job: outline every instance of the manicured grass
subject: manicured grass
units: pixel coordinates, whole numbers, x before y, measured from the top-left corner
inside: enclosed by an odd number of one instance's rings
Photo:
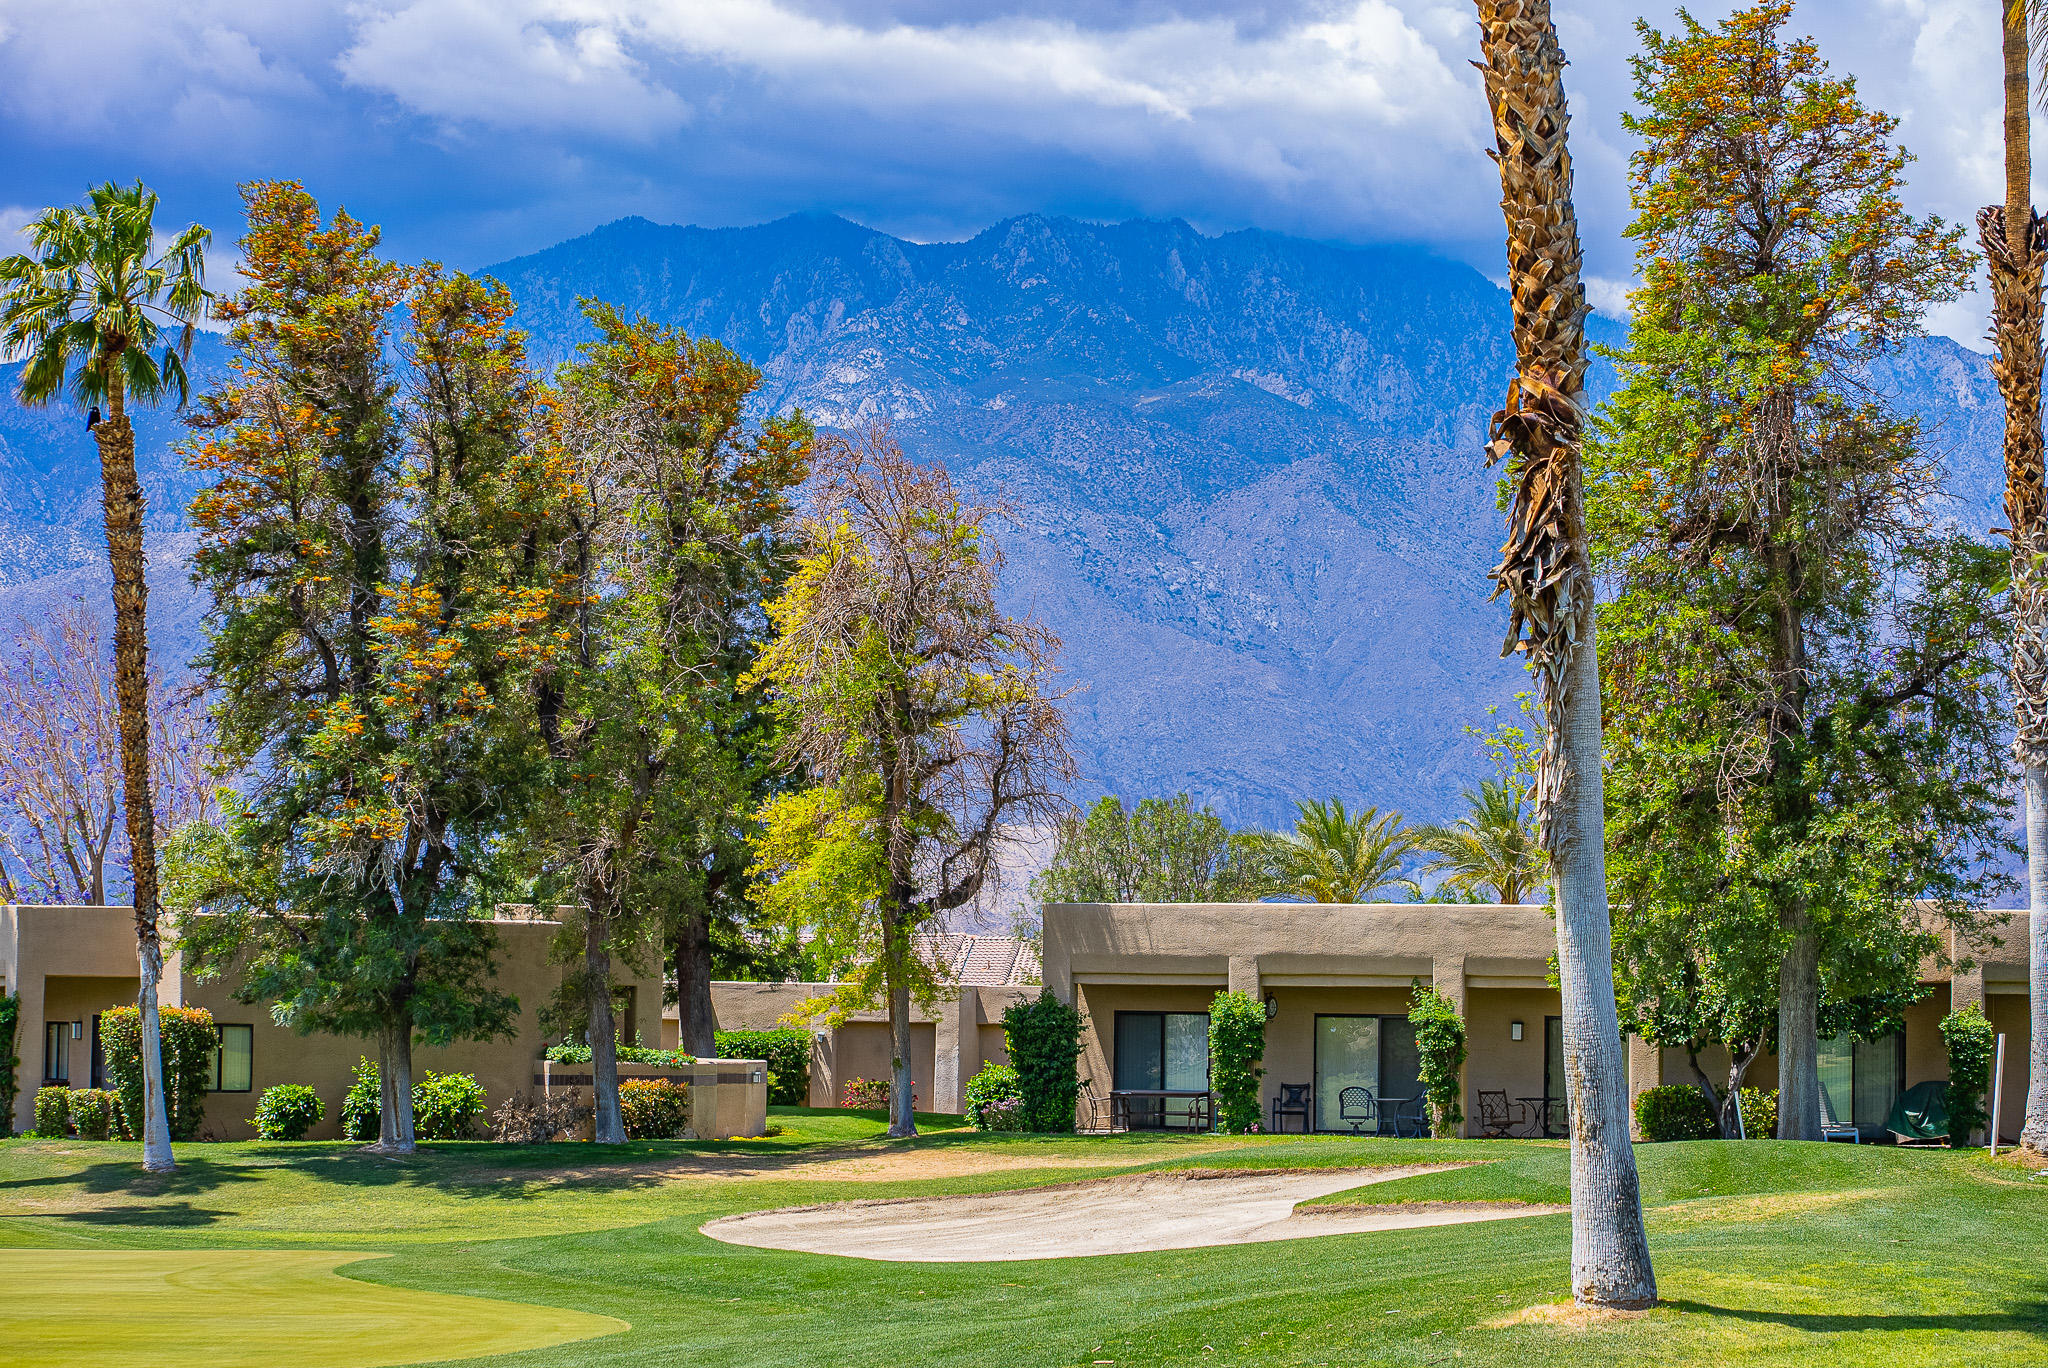
[[[624,1321],[572,1311],[410,1289],[381,1287],[334,1275],[335,1266],[363,1261],[363,1254],[293,1250],[16,1250],[0,1250],[0,1285],[14,1290],[0,1295],[6,1313],[0,1360],[16,1368],[155,1368],[174,1361],[220,1368],[365,1368],[418,1362],[424,1344],[440,1357],[512,1353],[623,1331]]]
[[[630,1331],[472,1363],[533,1365],[909,1365],[1446,1364],[2035,1364],[2048,1358],[2048,1181],[1971,1153],[1766,1143],[1645,1146],[1638,1150],[1664,1306],[1641,1317],[1585,1327],[1515,1323],[1517,1312],[1567,1295],[1570,1220],[1564,1216],[1143,1255],[962,1265],[880,1263],[724,1245],[697,1233],[711,1216],[787,1205],[1064,1182],[1158,1167],[1285,1167],[1485,1160],[1484,1166],[1376,1185],[1329,1201],[1562,1201],[1567,1157],[1562,1145],[1276,1137],[998,1137],[940,1128],[912,1142],[883,1142],[879,1117],[776,1109],[779,1134],[755,1143],[634,1145],[613,1156],[582,1147],[432,1146],[412,1162],[379,1159],[340,1145],[187,1146],[177,1175],[144,1178],[130,1146],[23,1141],[0,1143],[0,1244],[54,1251],[291,1248],[391,1253],[340,1269],[341,1280],[563,1308],[627,1321]],[[38,1285],[0,1272],[0,1346]]]

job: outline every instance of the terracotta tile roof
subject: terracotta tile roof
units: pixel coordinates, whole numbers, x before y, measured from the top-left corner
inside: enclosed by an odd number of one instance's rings
[[[933,958],[962,986],[1004,986],[1036,982],[1040,973],[1039,959],[1030,943],[1016,936],[947,933],[931,937]]]

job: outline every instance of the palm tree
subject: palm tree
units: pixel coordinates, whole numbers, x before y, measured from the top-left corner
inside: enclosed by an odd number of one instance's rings
[[[157,196],[138,183],[126,188],[109,182],[90,190],[86,205],[47,209],[26,228],[35,253],[0,260],[0,354],[27,357],[19,388],[23,404],[46,405],[68,386],[80,405],[95,405],[88,424],[98,443],[102,466],[104,519],[114,585],[116,690],[139,965],[145,1108],[143,1130],[145,1171],[164,1172],[174,1168],[163,1087],[157,993],[162,970],[153,807],[148,763],[149,721],[142,493],[137,477],[128,401],[154,404],[174,389],[181,406],[189,394],[186,367],[195,322],[205,305],[204,250],[211,233],[190,225],[158,250],[154,224]],[[152,356],[167,324],[176,329],[176,340]]]
[[[1652,1304],[1656,1293],[1630,1136],[1627,1089],[1613,985],[1611,933],[1604,866],[1599,679],[1594,636],[1592,576],[1583,519],[1581,444],[1586,312],[1567,137],[1569,119],[1562,80],[1564,61],[1547,0],[1476,0],[1484,59],[1480,64],[1496,137],[1518,372],[1492,425],[1488,462],[1507,459],[1513,488],[1508,540],[1493,578],[1511,606],[1507,649],[1527,652],[1547,719],[1535,798],[1539,829],[1555,875],[1565,1063],[1572,1135],[1573,1293],[1579,1303],[1622,1307]]]
[[[2048,259],[2048,232],[2031,207],[2029,29],[2038,37],[2048,16],[2045,0],[2000,0],[2004,72],[2005,204],[1981,209],[1978,222],[1992,290],[1993,369],[2005,404],[2006,513],[2012,552],[2012,608],[2015,631],[2012,672],[2016,727],[2015,753],[2024,777],[2030,901],[2030,1079],[2021,1144],[2048,1153],[2048,496],[2044,496],[2041,385],[2043,359],[2042,294],[2044,259]]]
[[[1298,816],[1292,832],[1268,834],[1263,841],[1263,862],[1267,868],[1259,889],[1261,895],[1320,903],[1365,903],[1383,889],[1397,888],[1413,897],[1420,895],[1416,883],[1398,872],[1402,863],[1416,848],[1415,832],[1405,826],[1400,813],[1380,814],[1371,806],[1354,818],[1339,799],[1297,803]]]
[[[1466,897],[1484,888],[1502,904],[1518,904],[1541,886],[1547,871],[1547,862],[1531,817],[1529,790],[1511,779],[1483,779],[1478,790],[1465,790],[1468,814],[1449,826],[1424,827],[1417,834],[1417,847],[1436,856],[1424,866],[1425,872],[1443,873],[1442,887]]]

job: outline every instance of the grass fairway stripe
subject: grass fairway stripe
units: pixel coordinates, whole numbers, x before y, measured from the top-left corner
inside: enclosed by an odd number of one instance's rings
[[[0,1249],[0,1364],[8,1368],[155,1368],[181,1362],[223,1368],[372,1368],[518,1352],[611,1334],[630,1328],[615,1318],[542,1306],[371,1284],[337,1276],[336,1267],[370,1257],[358,1252],[287,1250],[196,1250],[140,1251]]]

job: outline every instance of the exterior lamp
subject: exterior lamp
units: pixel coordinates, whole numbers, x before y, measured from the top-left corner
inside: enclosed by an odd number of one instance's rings
[[[1264,1008],[1265,1018],[1269,1021],[1275,1018],[1278,1010],[1276,998],[1269,993],[1264,1000]]]
[[[760,1083],[764,1081],[764,1075],[762,1070],[756,1070],[751,1072],[750,1082],[755,1083]]]
[[[1524,1023],[1518,1019],[1510,1023],[1510,1038],[1514,1041],[1521,1041],[1524,1037]]]

